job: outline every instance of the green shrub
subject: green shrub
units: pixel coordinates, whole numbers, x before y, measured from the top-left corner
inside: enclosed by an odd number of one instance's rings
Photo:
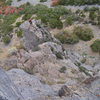
[[[16,19],[21,15],[18,14],[14,14],[10,15],[4,16],[2,18],[3,20],[1,24],[0,22],[0,29],[3,36],[11,33],[13,29],[13,28],[12,24],[15,23]]]
[[[58,52],[55,54],[58,59],[63,59],[63,56],[61,52]]]
[[[81,63],[77,61],[74,63],[74,64],[79,67],[81,66]]]
[[[63,24],[59,19],[56,26],[58,29],[62,29],[63,28]]]
[[[86,62],[86,58],[83,58],[81,61],[81,63],[85,63]]]
[[[17,22],[16,25],[16,27],[18,27],[23,23],[21,22]]]
[[[91,46],[90,46],[93,51],[95,52],[99,52],[100,54],[100,39],[96,39],[98,40],[95,40]]]
[[[100,4],[100,0],[60,0],[60,4],[63,5],[79,5],[77,6],[82,5],[87,5]]]
[[[26,14],[24,15],[29,14],[34,14],[35,10],[34,12],[35,9],[33,5],[31,5],[28,1],[26,4],[19,6],[25,9],[23,9],[23,10],[18,13],[22,14]]]
[[[8,25],[10,26],[6,25],[8,24],[3,24],[3,26],[1,26],[1,35],[4,36],[8,34],[9,35],[13,30],[13,26]]]
[[[66,14],[70,13],[70,11],[64,7],[61,6],[57,6],[53,8],[48,8],[48,7],[44,5],[39,4],[35,6],[34,11],[36,14],[38,19],[42,19],[40,20],[47,25],[48,25],[52,28],[56,28],[60,29],[63,28],[63,23],[61,21],[60,17]]]
[[[85,7],[84,10],[86,12],[90,11],[90,8],[89,7]]]
[[[84,10],[85,12],[92,11],[98,11],[100,9],[98,7],[94,7],[88,8],[90,7],[85,7]]]
[[[46,2],[48,0],[40,0],[40,2]]]
[[[32,16],[32,14],[25,14],[22,19],[23,20],[27,20],[31,18]]]
[[[90,71],[85,68],[86,67],[80,66],[79,69],[80,71],[85,73],[86,75],[91,76],[89,72]]]
[[[63,24],[60,20],[54,19],[50,19],[49,22],[49,24],[51,28],[55,28],[62,29],[63,28]]]
[[[17,37],[22,37],[23,33],[22,30],[20,30],[15,33],[17,33]]]
[[[66,19],[65,24],[68,25],[72,25],[73,24],[73,20],[74,20],[72,16],[68,16]]]
[[[97,16],[95,11],[90,11],[89,16],[89,17],[91,20],[95,20],[95,19]]]
[[[77,9],[75,13],[78,14],[82,11],[79,9],[78,10]]]
[[[100,27],[100,11],[98,11],[97,22],[98,20],[98,24]]]
[[[61,43],[66,44],[74,44],[79,42],[79,39],[75,34],[71,33],[70,34],[65,32],[66,33],[60,34],[55,35],[55,37],[59,40],[60,40]]]
[[[100,9],[97,7],[93,7],[88,10],[92,11],[98,11]]]
[[[18,2],[22,0],[17,0],[17,2]]]
[[[94,36],[92,30],[91,29],[87,27],[86,27],[79,26],[75,27],[73,31],[75,35],[76,34],[81,40],[87,41],[91,40]]]
[[[64,73],[65,73],[66,69],[66,67],[64,66],[60,68],[59,72]]]
[[[67,14],[71,13],[71,10],[64,8],[66,7],[61,6],[57,6],[53,8],[52,11],[54,14],[57,14],[61,16]]]
[[[7,5],[11,5],[12,1],[13,0],[8,0],[5,2]]]
[[[11,40],[10,36],[4,36],[2,39],[5,44],[9,44]]]
[[[85,17],[85,14],[82,10],[80,13],[80,17]]]

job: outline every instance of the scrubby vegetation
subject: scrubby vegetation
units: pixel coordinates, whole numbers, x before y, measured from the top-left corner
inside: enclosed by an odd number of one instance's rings
[[[12,25],[20,15],[19,14],[7,15],[7,16],[4,16],[2,15],[2,19],[4,20],[0,22],[0,37],[2,37],[4,43],[6,43],[6,42],[9,43],[10,41],[9,40],[10,40],[10,38],[13,38],[11,37],[11,33],[12,33],[14,26]],[[7,36],[7,35],[9,35]],[[9,39],[8,38],[9,38]],[[9,42],[8,41],[9,41]]]
[[[17,22],[16,25],[16,27],[18,27],[23,23],[21,22]]]
[[[48,0],[40,0],[40,2],[46,2]]]
[[[22,37],[23,33],[22,30],[19,30],[15,33],[17,33],[17,37]]]
[[[90,71],[85,68],[86,67],[80,66],[79,69],[80,71],[85,73],[87,76],[91,76],[89,72]]]
[[[68,16],[65,21],[65,24],[68,25],[72,25],[74,21],[74,20],[73,16]]]
[[[64,66],[60,68],[59,72],[64,73],[65,73],[67,69],[66,68],[65,66]]]
[[[95,52],[96,52],[100,53],[100,39],[96,39],[98,40],[95,40],[91,46],[91,49]]]
[[[58,52],[55,54],[58,59],[63,59],[63,56],[61,52]]]
[[[63,27],[63,23],[61,22],[60,17],[64,15],[65,14],[69,13],[69,10],[68,10],[61,6],[58,6],[54,8],[48,8],[47,6],[41,5],[36,5],[38,6],[34,6],[36,7],[34,8],[36,12],[35,13],[37,14],[37,18],[40,19],[41,19],[42,22],[48,25],[52,28],[62,28]]]
[[[0,0],[0,2],[2,2],[6,5],[11,5],[12,1],[13,0]]]
[[[75,34],[82,40],[87,41],[91,40],[94,36],[92,30],[91,29],[87,27],[78,26],[74,28],[74,34]]]
[[[55,35],[56,38],[62,42],[60,43],[67,44],[65,43],[70,44],[74,44],[79,42],[79,39],[75,34],[66,32],[65,30],[62,34],[59,34]]]
[[[56,38],[62,42],[60,43],[67,44],[74,44],[79,42],[79,39],[86,41],[87,41],[91,40],[94,36],[92,30],[90,28],[82,26],[75,26],[73,30],[73,32],[63,31],[62,33],[55,35]]]
[[[11,39],[11,37],[7,35],[8,36],[4,36],[3,38],[3,42],[6,44],[10,43]]]
[[[62,6],[56,6],[52,8],[48,8],[47,6],[40,4],[39,4],[35,6],[31,5],[29,2],[25,4],[20,6],[19,8],[16,8],[15,12],[13,12],[12,14],[8,13],[5,15],[1,14],[0,17],[0,37],[2,37],[2,39],[6,39],[4,38],[7,34],[11,39],[11,32],[12,32],[14,27],[18,27],[22,24],[21,23],[31,18],[40,19],[41,19],[41,22],[45,24],[44,25],[53,29],[55,28],[59,29],[63,29],[66,26],[70,26],[74,24],[76,22],[84,22],[85,19],[88,18],[88,23],[95,23],[95,24],[100,26],[100,9],[96,7],[89,8],[87,7],[83,10],[78,10],[75,12],[71,12],[73,11],[69,10]],[[93,34],[91,29],[87,28],[79,27],[75,27],[75,28],[71,34],[65,32],[64,34],[59,34],[55,36],[58,39],[63,43],[72,44],[78,43],[79,41],[79,39],[86,41],[91,40],[93,38]],[[80,1],[70,0],[61,0],[60,3],[63,4],[73,4],[74,2],[79,3],[83,2],[84,0]],[[16,25],[13,25],[13,23],[15,23],[17,18],[21,17],[22,15],[23,17],[21,22],[17,22]],[[2,0],[4,3],[4,5],[8,5],[11,3],[7,3],[7,2]],[[17,34],[19,38],[22,32],[18,32]],[[45,2],[47,0],[40,0],[41,2]],[[94,1],[91,1],[91,5],[93,3]],[[11,0],[9,0],[7,1],[11,2]],[[16,13],[16,12],[18,9],[18,13]],[[36,15],[34,18],[33,15]],[[81,3],[83,4],[85,3]],[[6,26],[6,30],[5,28]],[[95,2],[96,4],[96,1]],[[65,2],[67,3],[64,3]]]
[[[58,0],[61,2],[58,2],[62,5],[87,5],[100,4],[100,0]]]

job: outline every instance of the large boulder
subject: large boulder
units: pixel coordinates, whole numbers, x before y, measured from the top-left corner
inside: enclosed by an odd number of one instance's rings
[[[41,96],[41,98],[45,96],[52,96],[56,95],[53,90],[50,86],[43,83],[41,83],[41,79],[40,79],[36,76],[28,74],[22,70],[18,69],[13,69],[7,72],[7,73],[11,79],[19,89],[20,92],[25,99],[26,100],[38,100],[38,98],[40,98]],[[15,100],[14,98],[13,100]]]
[[[10,79],[9,77],[5,72],[5,71],[0,68],[0,100],[24,100],[24,99],[20,93],[18,89]]]
[[[7,99],[1,96],[0,95],[0,100],[7,100]]]
[[[52,37],[50,32],[45,29],[42,25],[41,26],[39,22],[39,26],[38,28],[33,20],[33,25],[35,26],[30,26],[29,22],[27,21],[23,23],[20,27],[22,29],[24,34],[23,35],[23,39],[22,39],[24,46],[27,50],[34,49],[34,47],[35,47],[40,44],[47,41],[52,41]]]

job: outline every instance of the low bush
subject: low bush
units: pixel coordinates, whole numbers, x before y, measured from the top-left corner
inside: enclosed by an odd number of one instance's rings
[[[17,22],[16,25],[16,27],[18,27],[23,23],[21,22]]]
[[[90,11],[89,16],[89,17],[91,20],[95,20],[95,19],[97,16],[96,12],[94,11]]]
[[[97,22],[98,20],[98,24],[100,27],[100,11],[98,11]]]
[[[61,5],[79,5],[77,6],[82,5],[87,5],[100,4],[100,0],[59,0]]]
[[[80,66],[79,69],[80,71],[85,73],[87,76],[91,76],[89,72],[90,71],[85,68],[86,67]]]
[[[7,5],[11,5],[12,1],[13,0],[8,0],[5,2]]]
[[[46,2],[48,0],[40,0],[40,2]]]
[[[99,52],[100,54],[100,39],[96,39],[98,40],[95,40],[91,46],[90,46],[93,51],[95,52]]]
[[[59,40],[60,40],[61,43],[66,44],[74,44],[79,42],[79,39],[75,34],[71,33],[70,34],[66,32],[62,33],[64,34],[58,34],[54,36]]]
[[[84,10],[86,12],[90,11],[90,8],[89,7],[85,7]]]
[[[84,10],[85,12],[92,11],[98,11],[100,9],[98,7],[94,7],[88,8],[90,7],[85,7]]]
[[[34,7],[34,11],[36,14],[38,19],[42,19],[40,20],[47,25],[48,25],[52,28],[56,28],[61,29],[63,26],[63,24],[60,18],[62,18],[60,17],[66,14],[70,13],[69,10],[64,7],[60,6],[57,6],[53,8],[48,8],[48,7],[44,5],[39,4]]]
[[[63,24],[60,20],[54,19],[50,19],[49,21],[49,25],[51,28],[55,28],[62,29],[63,28]]]
[[[22,0],[17,0],[17,2],[18,2]]]
[[[55,54],[58,59],[63,59],[63,56],[61,52],[58,52]]]
[[[22,30],[20,30],[15,33],[17,33],[17,37],[22,37],[23,33]]]
[[[81,40],[87,41],[91,40],[94,36],[92,30],[89,28],[88,27],[76,26],[73,31],[75,35],[76,34]]]
[[[11,40],[11,37],[9,36],[4,36],[2,39],[5,44],[9,44]]]
[[[72,25],[74,21],[72,20],[74,20],[72,16],[68,16],[66,19],[65,24],[68,25]]]
[[[99,9],[99,7],[93,7],[88,10],[92,11],[98,11]]]
[[[64,73],[65,73],[66,69],[66,67],[64,66],[60,68],[59,72]]]
[[[84,11],[81,11],[79,15],[81,16],[79,17],[83,17],[84,19],[85,15]]]
[[[27,20],[31,18],[32,16],[32,14],[25,14],[22,19],[23,20]]]

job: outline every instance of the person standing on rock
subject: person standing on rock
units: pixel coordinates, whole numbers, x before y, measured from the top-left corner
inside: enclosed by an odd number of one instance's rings
[[[31,26],[32,24],[32,19],[30,17],[29,22]]]
[[[34,24],[31,17],[28,21],[30,25],[28,29],[30,30],[31,26],[34,30],[35,28],[35,32],[37,29],[34,21]]]

